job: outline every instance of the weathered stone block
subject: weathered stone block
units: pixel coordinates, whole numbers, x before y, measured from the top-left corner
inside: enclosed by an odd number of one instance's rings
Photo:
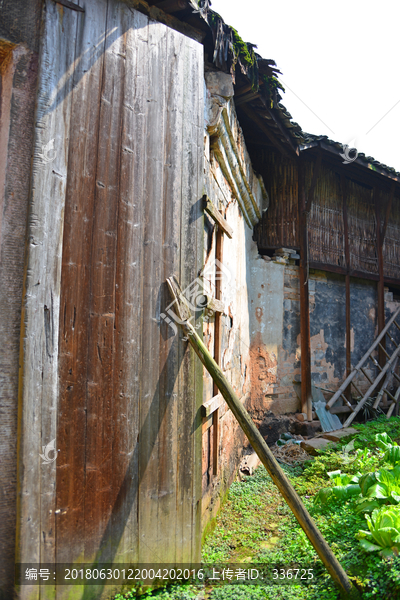
[[[336,442],[340,440],[350,436],[358,433],[357,430],[351,427],[347,427],[349,428],[345,428],[338,430],[330,432],[325,432],[322,436],[323,438]]]
[[[309,440],[305,440],[301,442],[300,446],[308,453],[312,455],[316,455],[318,450],[324,449],[328,446],[333,447],[336,445],[332,442],[326,439],[321,437],[322,438],[314,438]]]
[[[226,99],[230,99],[234,94],[234,90],[231,75],[220,72],[209,72],[205,74],[207,88],[211,94],[215,94],[221,96]]]

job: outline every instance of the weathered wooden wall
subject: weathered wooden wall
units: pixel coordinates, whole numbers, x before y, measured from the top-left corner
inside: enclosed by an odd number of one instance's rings
[[[36,93],[41,9],[42,0],[33,0],[28,4],[23,0],[4,0],[0,5],[0,343],[0,546],[0,598],[5,600],[13,597],[17,483],[18,391],[21,309],[22,303],[26,233]]]
[[[322,269],[325,264],[329,270],[344,274],[348,266],[352,274],[359,277],[369,276],[373,279],[379,279],[375,199],[379,205],[382,227],[390,200],[390,192],[380,188],[378,180],[375,188],[369,183],[363,183],[352,179],[347,167],[335,167],[323,161],[317,176],[308,223],[309,261],[314,266]],[[261,151],[256,157],[256,166],[266,181],[270,198],[270,206],[255,230],[255,238],[261,251],[266,251],[283,247],[299,249],[299,229],[297,209],[297,169],[294,160],[290,161],[276,153]],[[384,272],[385,278],[400,283],[400,216],[399,199],[395,196],[392,201],[388,219],[388,225],[383,247]],[[343,209],[343,181],[345,186],[348,220],[350,264],[346,266]],[[311,186],[316,160],[307,156],[305,160],[305,186],[308,191]]]
[[[260,249],[267,248],[299,248],[298,233],[298,171],[296,160],[287,158],[278,153],[257,148],[252,154],[256,170],[262,174],[270,199],[270,205],[255,229],[254,237]]]
[[[20,490],[18,560],[22,562],[57,561],[197,561],[200,553],[201,433],[202,369],[194,355],[159,317],[169,300],[164,281],[173,272],[185,287],[195,278],[203,260],[203,220],[201,207],[203,138],[203,46],[115,0],[85,2],[85,13],[74,12],[48,0],[47,4],[41,56],[27,266],[22,354],[20,467],[19,471]],[[50,464],[42,463],[38,452],[56,438],[57,459]],[[54,139],[53,161],[43,162],[39,149]],[[38,597],[38,590],[23,589],[30,598]]]

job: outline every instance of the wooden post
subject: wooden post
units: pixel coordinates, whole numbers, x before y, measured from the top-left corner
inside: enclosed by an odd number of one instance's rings
[[[214,412],[212,417],[213,423],[213,454],[212,458],[213,466],[213,474],[214,476],[218,474],[218,462],[219,440],[219,409],[217,408]],[[221,367],[221,358],[222,320],[222,314],[219,312],[215,312],[215,326],[214,333],[215,337],[214,344],[214,357],[217,364]],[[222,263],[223,259],[223,230],[217,225],[216,240],[216,260]],[[220,274],[216,273],[215,286],[215,298],[220,301],[222,296]],[[219,391],[218,386],[214,383],[213,395],[216,396]]]
[[[378,331],[378,335],[381,333],[385,326],[385,313],[384,290],[384,277],[383,254],[383,245],[381,223],[380,210],[378,196],[378,192],[375,187],[373,190],[373,195],[375,207],[376,221],[376,243],[378,263],[378,267],[379,279],[377,287],[377,311]],[[382,368],[386,362],[386,356],[383,349],[385,348],[385,337],[381,341],[382,348],[379,346],[379,364]]]
[[[346,379],[351,372],[351,318],[350,313],[351,309],[350,288],[350,258],[349,241],[348,226],[347,203],[347,190],[345,178],[342,174],[341,177],[341,185],[343,205],[344,236],[345,248],[345,257],[346,267],[345,284],[346,288],[345,292],[346,322],[346,332],[345,336],[346,344]],[[346,390],[346,397],[351,403],[351,385]]]
[[[171,277],[167,282],[176,306],[180,320],[179,324],[188,338],[191,345],[203,364],[209,372],[228,405],[261,461],[265,467],[298,521],[331,576],[340,589],[344,597],[357,599],[361,597],[358,591],[352,584],[310,515],[293,487],[278,463],[246,410],[221,370],[188,320],[191,316],[182,294],[178,283]]]
[[[299,158],[298,169],[298,195],[299,229],[300,261],[299,270],[300,300],[300,325],[301,347],[301,386],[302,412],[307,414],[307,420],[312,421],[312,399],[311,376],[311,355],[310,332],[309,299],[308,272],[308,212],[306,212],[306,203],[304,161]]]
[[[376,215],[377,241],[377,253],[378,259],[379,279],[377,292],[378,294],[378,334],[382,331],[385,326],[385,313],[384,290],[384,271],[383,246],[390,214],[395,190],[395,183],[393,180],[388,203],[386,207],[385,219],[381,229],[381,220],[380,209],[376,189],[373,190]],[[386,356],[383,350],[379,347],[379,365],[383,367],[386,361]],[[382,339],[382,347],[385,348],[385,338]]]

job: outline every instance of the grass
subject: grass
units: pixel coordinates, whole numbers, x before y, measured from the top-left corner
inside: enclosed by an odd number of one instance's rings
[[[207,536],[203,545],[203,563],[262,563],[272,568],[276,566],[313,568],[314,577],[310,585],[228,585],[200,588],[193,586],[171,586],[157,591],[149,592],[146,596],[160,600],[184,600],[193,598],[217,600],[338,600],[339,594],[313,548],[263,466],[255,471],[254,475],[241,482],[233,483],[211,533]],[[365,516],[354,514],[354,499],[344,502],[337,501],[323,506],[314,504],[313,497],[323,487],[329,485],[328,472],[338,469],[348,473],[369,472],[382,466],[382,454],[374,451],[374,438],[376,433],[386,431],[393,440],[400,442],[400,418],[392,417],[389,421],[384,417],[373,422],[354,426],[359,430],[354,446],[364,451],[352,462],[343,460],[342,443],[335,449],[319,453],[315,459],[295,468],[283,467],[326,540],[347,573],[361,591],[363,599],[390,600],[400,599],[400,558],[384,559],[377,554],[368,554],[361,547],[355,536],[359,529],[365,528]],[[119,595],[116,599],[130,597]]]

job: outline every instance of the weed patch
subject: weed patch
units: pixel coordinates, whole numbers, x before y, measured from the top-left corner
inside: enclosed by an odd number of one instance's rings
[[[400,463],[396,463],[397,451],[392,449],[400,442],[400,418],[394,417],[388,420],[384,417],[363,425],[354,425],[359,431],[352,442],[339,443],[335,450],[320,451],[314,459],[294,468],[283,466],[284,470],[334,553],[350,577],[361,591],[363,600],[395,600],[400,598],[400,559],[394,550],[390,556],[385,556],[391,544],[400,544],[393,529],[388,537],[381,527],[387,517],[392,519],[393,527],[397,527],[397,511],[400,515],[400,503],[396,504],[397,492],[390,496],[388,472],[394,478],[400,468]],[[263,585],[181,586],[171,586],[146,594],[160,600],[186,600],[190,598],[211,600],[339,600],[339,593],[311,545],[264,468],[260,466],[250,478],[232,484],[224,504],[215,522],[215,526],[206,537],[203,546],[203,562],[208,564],[261,563],[270,567],[282,566],[286,569],[312,568],[313,578],[310,585],[302,585],[294,581],[291,585]],[[382,514],[372,513],[370,521],[357,509],[363,499],[361,489],[380,491],[382,496],[377,499]],[[360,484],[360,495],[335,492],[323,494],[324,502],[314,502],[321,490],[353,485],[358,476]],[[376,549],[366,551],[367,541],[379,548],[380,541],[385,551],[382,556]],[[386,485],[385,493],[374,486],[373,476],[380,486]],[[368,473],[375,473],[369,480],[365,478]],[[379,435],[386,433],[392,439]]]

